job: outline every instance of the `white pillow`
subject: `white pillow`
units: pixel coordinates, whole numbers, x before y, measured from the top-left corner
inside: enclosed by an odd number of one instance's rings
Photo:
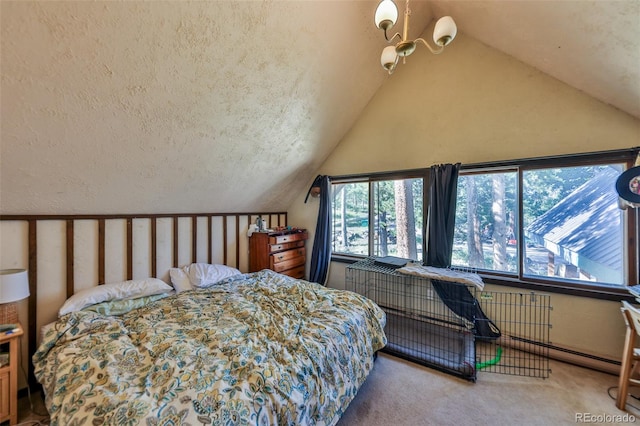
[[[99,303],[120,299],[129,299],[171,292],[173,288],[161,280],[156,278],[149,278],[141,280],[132,280],[116,283],[105,284],[90,288],[81,290],[66,300],[60,309],[58,315],[62,316],[68,313],[81,310],[86,307]]]
[[[189,279],[189,277],[183,268],[170,268],[169,271],[171,282],[173,286],[177,293],[179,293],[183,291],[190,290],[193,288]]]
[[[185,267],[184,269],[188,276],[192,287],[203,288],[209,287],[219,281],[224,279],[241,273],[238,269],[224,265],[218,264],[194,263]]]

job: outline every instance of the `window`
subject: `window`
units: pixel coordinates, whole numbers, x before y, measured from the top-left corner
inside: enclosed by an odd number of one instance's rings
[[[523,171],[523,227],[525,240],[523,257],[525,261],[523,273],[528,276],[551,277],[618,285],[624,284],[624,213],[618,206],[618,197],[615,187],[616,178],[624,171],[624,164],[611,164],[603,166],[570,167]]]
[[[623,295],[629,295],[624,286],[637,283],[640,277],[639,209],[620,210],[615,184],[621,173],[632,166],[638,157],[638,148],[612,151],[461,166],[458,183],[452,266],[477,271],[489,283],[617,300]],[[349,262],[361,256],[395,256],[423,261],[428,209],[429,168],[406,171],[332,177],[332,259]]]
[[[517,173],[513,171],[459,174],[452,265],[461,266],[498,272],[515,273],[518,269],[517,241],[516,237],[517,223]]]
[[[369,184],[364,182],[343,184],[333,184],[332,207],[332,252],[356,255],[368,255],[369,251]]]
[[[633,249],[626,246],[629,232],[638,232],[627,225],[627,213],[619,208],[615,184],[617,177],[630,165],[628,161],[605,159],[582,158],[574,164],[566,158],[541,161],[525,161],[505,167],[469,168],[461,171],[458,182],[456,220],[452,266],[475,269],[484,274],[530,282],[573,287],[622,288],[637,271],[625,259],[633,259],[637,255]]]
[[[425,171],[420,171],[418,176],[414,173],[406,173],[396,176],[366,176],[352,177],[348,179],[332,178],[332,250],[334,254],[362,256],[396,256],[420,261],[423,257],[424,213],[424,199],[423,192]]]

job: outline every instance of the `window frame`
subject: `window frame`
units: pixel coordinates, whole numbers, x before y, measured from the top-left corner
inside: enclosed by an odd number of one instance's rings
[[[375,244],[373,240],[374,230],[374,198],[372,195],[373,187],[373,183],[381,181],[423,178],[423,209],[422,251],[424,258],[426,251],[428,204],[428,192],[430,177],[430,168],[421,168],[419,169],[409,169],[405,170],[355,174],[336,176],[331,176],[332,193],[333,195],[333,185],[356,183],[367,183],[368,187],[368,227],[370,237],[368,241],[368,248],[369,256],[373,253]],[[347,263],[353,263],[367,257],[368,256],[344,253],[331,253],[331,261]]]
[[[522,174],[526,171],[558,167],[592,166],[614,163],[624,163],[627,169],[634,166],[634,162],[640,157],[640,146],[626,149],[509,160],[461,165],[460,174],[517,171],[518,211],[518,231],[519,269],[516,275],[484,270],[479,272],[485,283],[532,290],[617,301],[632,298],[625,286],[615,286],[597,285],[553,278],[525,276],[523,266],[524,240],[521,236],[523,217],[523,203],[522,199],[523,183]],[[401,179],[423,177],[423,257],[426,256],[428,229],[430,173],[430,168],[417,169],[335,176],[331,177],[331,184],[362,182],[369,182],[369,227],[373,223],[371,219],[372,212],[371,181]],[[625,244],[625,275],[628,286],[640,283],[640,213],[639,209],[628,208],[624,213]],[[340,253],[332,253],[331,262],[353,263],[365,257],[360,255],[352,255]]]
[[[460,175],[473,173],[480,174],[491,172],[499,172],[516,171],[517,175],[518,239],[518,270],[516,274],[484,270],[479,273],[486,283],[540,291],[582,296],[608,300],[619,300],[630,296],[626,286],[638,283],[638,269],[639,255],[638,242],[639,238],[638,209],[627,209],[623,215],[625,244],[624,273],[627,285],[618,286],[580,282],[558,278],[538,277],[524,274],[524,249],[525,240],[522,236],[524,219],[523,214],[523,174],[528,171],[555,168],[603,165],[614,163],[622,163],[627,168],[632,167],[640,152],[639,148],[632,149],[607,151],[559,156],[542,157],[508,161],[461,165]]]

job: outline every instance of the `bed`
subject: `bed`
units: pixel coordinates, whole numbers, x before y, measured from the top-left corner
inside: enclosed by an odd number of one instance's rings
[[[183,425],[335,425],[373,368],[374,354],[385,345],[385,314],[375,303],[356,293],[333,289],[264,270],[247,274],[236,273],[212,283],[182,288],[172,273],[173,288],[137,294],[120,294],[83,301],[70,308],[65,304],[57,321],[49,326],[33,358],[35,378],[42,384],[52,424]]]

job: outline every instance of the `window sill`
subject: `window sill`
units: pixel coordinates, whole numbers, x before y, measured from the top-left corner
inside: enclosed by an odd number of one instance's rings
[[[480,274],[485,284],[489,284],[503,286],[518,288],[541,292],[570,295],[573,296],[593,298],[601,300],[619,301],[623,300],[627,300],[631,301],[635,300],[625,288],[621,288],[580,284],[549,283],[526,281],[515,278],[505,277],[499,277],[491,275]]]
[[[332,254],[331,257],[331,262],[350,264],[352,264],[368,257],[368,256],[363,255],[359,255],[337,254]]]
[[[635,300],[625,288],[598,286],[583,284],[569,284],[545,282],[537,282],[520,280],[516,278],[479,273],[485,284],[497,285],[501,286],[519,288],[539,292],[561,294],[605,300],[616,301],[627,300],[631,302]],[[352,264],[366,258],[367,256],[358,255],[336,254],[332,254],[331,261],[337,263]]]

